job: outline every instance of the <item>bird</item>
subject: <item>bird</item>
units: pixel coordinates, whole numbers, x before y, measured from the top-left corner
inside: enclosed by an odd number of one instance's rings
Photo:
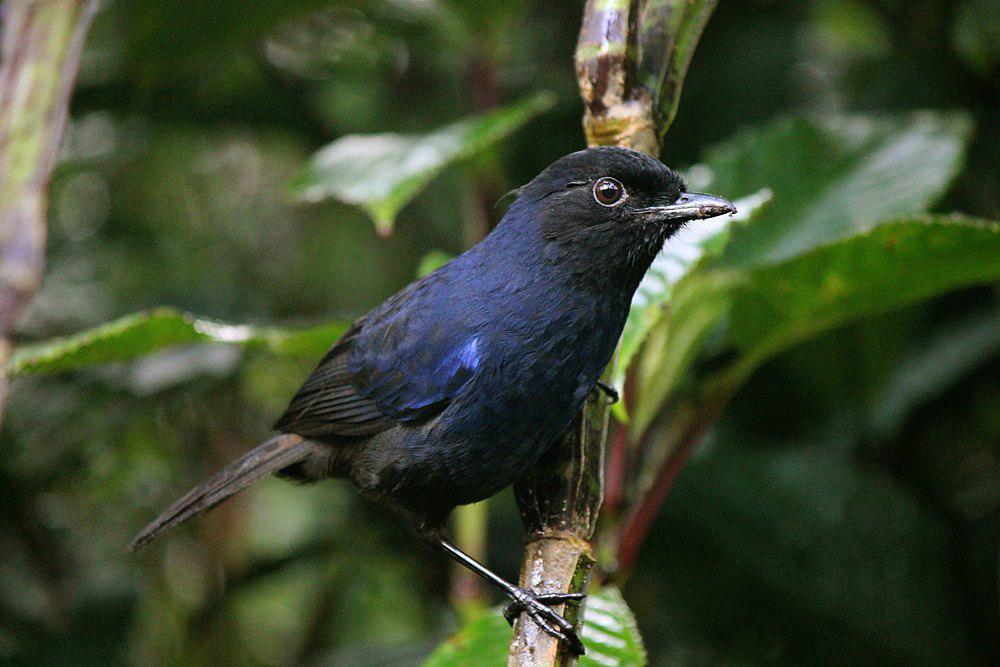
[[[501,220],[484,239],[437,270],[417,280],[356,321],[322,358],[274,425],[277,434],[181,497],[136,536],[128,548],[136,550],[195,514],[208,509],[270,473],[302,482],[347,477],[363,494],[388,504],[412,521],[418,536],[499,588],[510,598],[508,621],[525,612],[577,656],[585,651],[573,625],[552,608],[583,596],[577,593],[544,593],[515,586],[460,550],[446,537],[444,522],[454,507],[483,500],[526,477],[567,428],[590,393],[604,386],[599,381],[615,350],[638,285],[665,242],[687,222],[736,212],[734,204],[718,196],[688,192],[683,179],[655,157],[623,147],[592,147],[560,157],[517,191]]]

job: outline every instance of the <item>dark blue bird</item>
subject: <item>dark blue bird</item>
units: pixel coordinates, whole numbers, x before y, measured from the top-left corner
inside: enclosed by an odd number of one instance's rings
[[[624,325],[634,291],[664,242],[686,222],[736,211],[730,201],[687,191],[681,178],[653,157],[623,148],[598,147],[561,157],[520,190],[505,216],[486,239],[446,265],[402,290],[362,318],[331,348],[274,426],[279,434],[186,495],[142,531],[130,545],[136,549],[196,513],[214,505],[272,471],[304,481],[347,476],[363,493],[387,502],[411,517],[423,536],[502,589],[512,598],[515,611],[525,611],[578,654],[583,649],[571,625],[549,607],[579,596],[535,593],[513,586],[461,552],[443,537],[441,526],[453,507],[487,498],[526,475],[569,424],[607,366]]]

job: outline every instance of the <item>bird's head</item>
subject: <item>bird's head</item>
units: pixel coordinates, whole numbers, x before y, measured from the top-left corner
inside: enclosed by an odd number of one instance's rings
[[[646,154],[620,147],[592,147],[560,158],[519,190],[518,195],[535,206],[548,244],[578,258],[626,265],[644,271],[667,239],[687,222],[736,212],[735,206],[727,200],[711,195],[688,192],[682,178],[657,159]]]

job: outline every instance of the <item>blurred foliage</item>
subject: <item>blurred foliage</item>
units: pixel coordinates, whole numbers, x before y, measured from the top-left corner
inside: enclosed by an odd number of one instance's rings
[[[455,628],[445,562],[419,547],[397,520],[338,482],[303,488],[271,479],[135,557],[122,551],[132,534],[179,493],[259,440],[314,362],[309,354],[274,354],[271,335],[351,321],[423,271],[464,248],[503,193],[583,142],[572,58],[582,9],[577,2],[140,2],[106,2],[86,47],[69,130],[52,188],[47,276],[18,334],[37,364],[54,355],[33,344],[91,329],[72,354],[117,355],[116,335],[147,353],[158,319],[118,319],[161,304],[171,345],[138,359],[16,379],[4,423],[0,469],[0,661],[13,664],[420,664]],[[867,661],[980,665],[998,659],[997,547],[1000,541],[1000,395],[996,372],[1000,343],[995,238],[979,220],[1000,218],[1000,138],[995,3],[977,0],[723,0],[701,40],[663,156],[699,188],[742,199],[750,215],[727,226],[708,227],[657,265],[669,286],[644,285],[650,303],[684,291],[708,322],[687,377],[709,378],[741,359],[753,359],[726,409],[670,495],[625,590],[653,664]],[[360,210],[332,201],[290,202],[285,189],[320,148],[346,135],[426,135],[456,119],[478,116],[551,90],[555,106],[428,181],[400,212],[391,237],[380,238]],[[516,509],[506,493],[490,504],[489,563],[512,577],[521,547]],[[187,311],[211,321],[247,324],[248,345],[206,343]],[[670,318],[655,310],[635,341],[642,365]],[[720,303],[692,276],[743,276]],[[759,337],[781,320],[780,338]],[[652,435],[663,415],[651,409]]]
[[[986,0],[965,0],[958,8],[952,31],[952,37],[957,54],[981,75],[989,76],[1000,68],[1000,4]]]

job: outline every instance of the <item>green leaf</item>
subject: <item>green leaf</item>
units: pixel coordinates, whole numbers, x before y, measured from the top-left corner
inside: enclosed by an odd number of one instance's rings
[[[724,219],[693,224],[670,240],[638,290],[623,336],[619,383],[654,327],[667,328],[663,318],[692,298],[697,305],[687,321],[675,318],[673,340],[667,345],[665,330],[658,333],[658,350],[647,350],[643,364],[649,375],[657,373],[656,384],[670,391],[683,377],[683,371],[693,359],[704,337],[726,312],[725,304],[698,296],[697,289],[719,290],[732,280],[736,269],[779,262],[840,238],[864,232],[888,218],[921,213],[940,196],[959,170],[971,127],[965,115],[916,113],[899,118],[835,117],[821,121],[801,118],[785,119],[741,135],[733,141],[709,150],[705,162],[690,169],[688,179],[691,189],[708,191],[734,199],[741,214],[735,222]],[[679,286],[688,276],[701,275],[701,287],[693,290]],[[624,402],[615,408],[617,417],[624,418]]]
[[[750,219],[771,200],[772,195],[769,190],[764,189],[752,195],[736,201],[737,214],[731,217],[720,217],[687,226],[672,237],[650,267],[635,294],[621,339],[620,360],[616,370],[615,384],[623,387],[625,373],[651,328],[659,319],[676,283],[693,269],[704,256],[711,254],[717,254],[728,238],[730,227],[734,224]],[[625,418],[624,401],[619,401],[614,408],[618,417]]]
[[[849,58],[874,58],[883,57],[891,48],[891,42],[886,21],[876,8],[866,3],[855,0],[821,0],[813,5],[814,23],[817,36],[827,44],[826,49],[830,51],[830,57]]]
[[[424,667],[444,667],[472,665],[502,665],[507,663],[511,630],[500,610],[492,610],[481,617],[469,623],[439,646],[424,663]]]
[[[713,193],[737,199],[768,187],[773,193],[773,202],[751,224],[735,228],[719,264],[732,267],[778,262],[828,242],[870,229],[884,220],[925,212],[942,194],[960,170],[972,127],[966,115],[922,112],[896,118],[834,117],[821,121],[798,118],[782,120],[760,131],[743,134],[730,144],[709,150],[706,163],[712,175],[710,187]]]
[[[965,116],[918,113],[902,119],[880,120],[844,117],[823,122],[800,119],[785,119],[708,151],[706,162],[689,170],[689,187],[734,198],[739,212],[736,219],[723,218],[690,225],[669,241],[637,291],[623,337],[617,381],[619,385],[648,333],[665,315],[664,305],[673,295],[675,285],[691,272],[716,267],[775,262],[846,235],[859,233],[892,216],[923,212],[944,190],[957,173],[970,130]],[[669,368],[679,370],[692,351],[686,347],[670,352]],[[624,419],[624,401],[615,407],[616,415]],[[709,326],[709,312],[697,314]],[[708,282],[716,286],[723,278],[717,276]]]
[[[958,319],[950,318],[934,327],[919,327],[919,337],[904,348],[882,384],[876,388],[868,403],[870,438],[884,440],[893,435],[917,407],[945,391],[966,376],[979,365],[986,363],[1000,352],[1000,303],[995,303],[985,312],[973,311]],[[899,346],[899,337],[893,340],[894,346]]]
[[[227,343],[262,349],[281,355],[309,357],[318,357],[347,329],[346,323],[332,323],[315,327],[293,330],[247,325],[231,325],[198,318],[171,308],[159,308],[154,310],[129,315],[87,331],[50,341],[20,346],[14,352],[5,370],[10,375],[67,371],[105,363],[126,361],[167,348],[194,343]]]
[[[694,356],[704,350],[707,333],[713,332],[711,351],[727,363],[696,378],[696,395],[707,401],[720,400],[749,376],[761,363],[798,342],[853,319],[884,312],[967,285],[1000,280],[1000,223],[947,216],[931,216],[890,222],[777,263],[737,269],[716,268],[693,273],[678,286],[668,315],[651,334],[649,355],[642,360],[642,389],[632,422],[638,434],[647,427],[661,406],[677,391]]]
[[[732,341],[749,359],[767,357],[795,342],[863,315],[882,312],[945,292],[960,286],[1000,279],[1000,224],[965,218],[937,216],[886,223],[866,233],[847,238],[777,265],[760,268],[753,273],[750,281],[739,289],[734,300],[729,330]]]
[[[470,156],[496,143],[554,105],[555,99],[551,93],[541,93],[485,114],[465,118],[424,135],[404,135],[389,133],[370,135],[349,135],[336,140],[318,151],[290,186],[293,196],[304,201],[316,202],[331,197],[363,208],[373,220],[380,234],[389,234],[399,211],[449,164]]]
[[[436,249],[429,252],[422,257],[418,265],[417,272],[417,277],[423,277],[431,273],[452,260],[455,256],[440,249]]]
[[[656,102],[656,111],[660,118],[659,131],[662,140],[676,115],[685,78],[699,40],[718,0],[648,0],[643,5],[634,40],[635,59],[637,63],[639,80]]]
[[[616,587],[604,587],[589,595],[586,602],[584,627],[581,636],[587,652],[579,661],[580,666],[601,666],[624,667],[646,665],[646,655],[633,615]],[[506,664],[512,630],[504,619],[500,610],[496,609],[470,623],[436,649],[425,663],[425,667],[442,667],[474,665],[495,665]]]
[[[640,666],[646,664],[646,652],[634,616],[617,587],[606,586],[589,596],[586,603],[584,625],[581,636],[587,652],[578,662],[583,666]]]

